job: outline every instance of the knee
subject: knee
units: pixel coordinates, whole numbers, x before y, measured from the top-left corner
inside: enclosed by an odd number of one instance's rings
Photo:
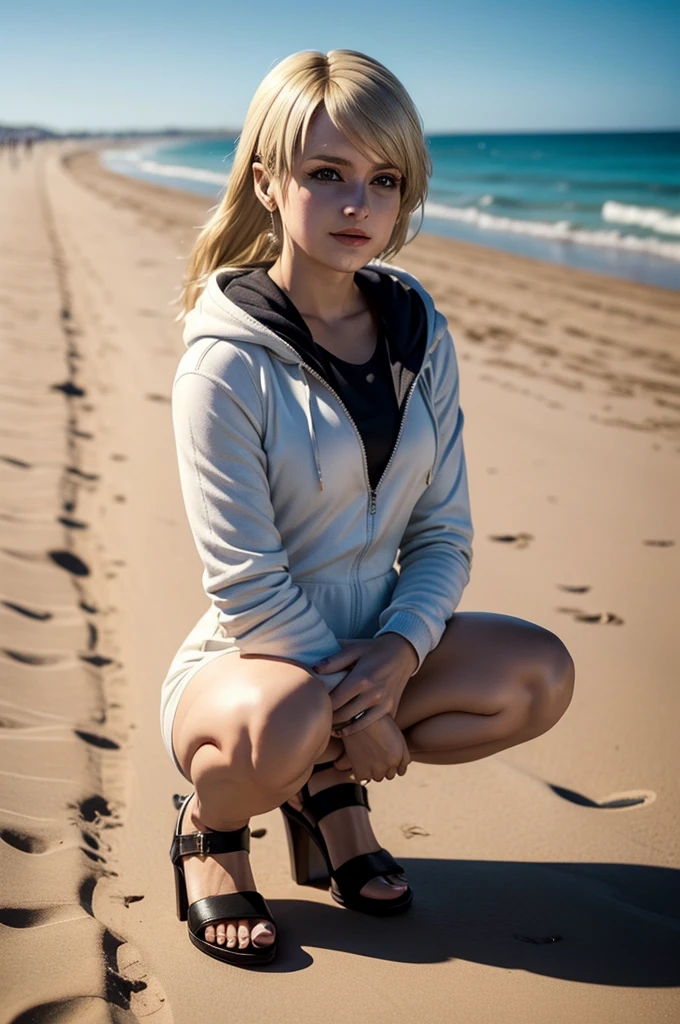
[[[544,630],[541,637],[541,659],[526,675],[526,685],[529,696],[528,705],[528,720],[527,724],[532,736],[537,736],[549,730],[563,716],[572,699],[575,679],[575,665],[570,653],[561,639],[551,632]]]
[[[251,716],[250,731],[252,769],[260,785],[277,790],[285,789],[299,778],[327,746],[332,725],[332,710],[330,698],[322,683],[314,677],[307,675],[267,697]]]

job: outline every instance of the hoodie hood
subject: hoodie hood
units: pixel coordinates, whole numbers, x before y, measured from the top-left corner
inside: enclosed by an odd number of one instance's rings
[[[316,345],[307,324],[291,300],[268,275],[265,267],[253,268],[221,268],[212,273],[192,310],[185,317],[183,340],[187,349],[204,336],[261,345],[282,361],[294,365],[306,388],[307,418],[321,489],[323,482],[315,435],[309,386],[306,375],[308,368],[328,382],[331,377],[324,349]],[[415,277],[403,269],[379,260],[373,260],[354,274],[355,282],[368,297],[377,312],[386,343],[397,402],[401,411],[410,388],[434,345],[435,306],[432,298]]]

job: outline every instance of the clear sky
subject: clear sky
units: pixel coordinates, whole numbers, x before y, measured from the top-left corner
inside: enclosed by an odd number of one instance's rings
[[[15,125],[29,123],[57,131],[151,129],[170,127],[239,129],[255,88],[273,64],[295,51],[347,48],[363,51],[387,65],[407,87],[423,118],[427,132],[680,128],[680,3],[676,0],[431,0],[346,0],[334,3],[305,0],[181,0],[139,0],[14,2],[0,16],[3,41],[0,65],[0,123]]]

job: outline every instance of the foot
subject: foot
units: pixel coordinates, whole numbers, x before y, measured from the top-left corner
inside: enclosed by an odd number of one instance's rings
[[[319,828],[327,845],[332,865],[336,868],[358,854],[377,852],[381,847],[372,830],[368,810],[363,806],[351,806],[331,812],[320,820]],[[405,874],[378,876],[368,881],[360,891],[360,895],[373,899],[394,899],[406,892],[408,885]],[[307,784],[310,794],[313,795],[328,787],[340,783],[353,781],[350,771],[341,771],[332,767],[312,775]],[[300,792],[288,801],[296,810],[303,810],[302,794]]]
[[[247,851],[240,850],[223,854],[206,855],[192,854],[182,858],[189,904],[207,896],[227,894],[256,889]],[[258,948],[271,945],[275,938],[275,927],[268,919],[226,919],[205,927],[203,937],[206,941],[232,949],[247,949],[249,945]],[[208,832],[213,831],[201,821],[196,809],[196,795],[194,792],[187,806],[182,820],[182,833],[186,834],[195,831]]]

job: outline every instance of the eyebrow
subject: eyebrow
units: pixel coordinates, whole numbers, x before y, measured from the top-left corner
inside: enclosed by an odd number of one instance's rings
[[[306,160],[323,160],[324,162],[336,164],[349,167],[353,166],[351,160],[337,156],[332,156],[324,154],[319,154],[307,157]],[[373,164],[373,170],[397,169],[396,165],[384,164]]]

